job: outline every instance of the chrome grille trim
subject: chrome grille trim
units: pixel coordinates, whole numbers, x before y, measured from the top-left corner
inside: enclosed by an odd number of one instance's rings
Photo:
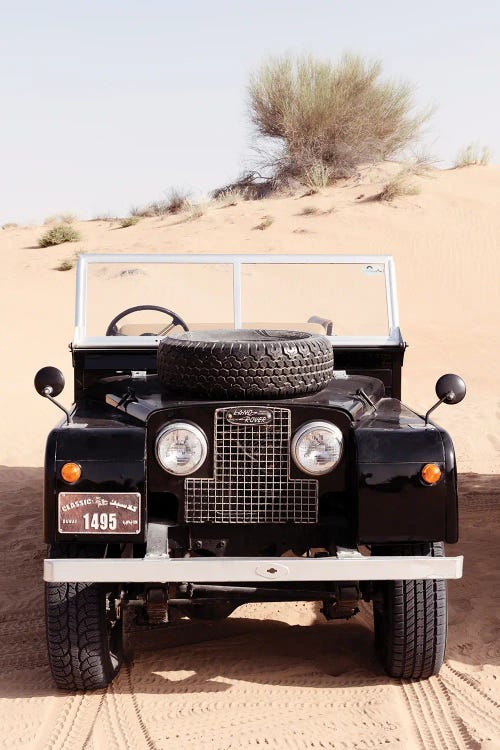
[[[185,521],[195,523],[205,522],[253,524],[262,523],[283,523],[290,521],[301,523],[316,523],[318,516],[318,481],[311,479],[290,479],[290,458],[291,416],[290,409],[265,406],[265,410],[272,412],[273,420],[268,424],[230,424],[225,416],[235,408],[227,407],[216,410],[214,416],[214,478],[185,478]]]

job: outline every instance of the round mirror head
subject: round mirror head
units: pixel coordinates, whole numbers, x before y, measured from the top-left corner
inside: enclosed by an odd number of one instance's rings
[[[35,375],[34,384],[36,390],[40,395],[45,396],[49,395],[56,398],[63,390],[65,383],[64,377],[61,371],[57,368],[51,366],[47,366],[39,370]]]
[[[455,374],[445,374],[438,379],[435,389],[437,395],[440,400],[443,399],[443,403],[450,404],[456,404],[462,401],[466,394],[466,387],[465,383],[461,377]]]

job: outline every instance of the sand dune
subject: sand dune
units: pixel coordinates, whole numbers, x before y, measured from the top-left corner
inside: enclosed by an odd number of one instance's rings
[[[210,205],[199,220],[180,223],[178,217],[145,220],[126,230],[108,222],[79,222],[82,242],[40,250],[36,245],[40,226],[0,231],[2,266],[0,305],[2,335],[0,469],[2,572],[0,603],[0,743],[4,748],[187,748],[378,748],[497,748],[500,744],[498,576],[494,565],[499,541],[500,457],[498,380],[500,173],[498,166],[432,173],[417,180],[422,192],[389,205],[366,200],[380,188],[386,169],[307,198],[286,197],[222,208]],[[46,434],[59,415],[35,394],[31,383],[37,367],[50,363],[63,368],[69,383],[62,400],[71,402],[71,361],[66,347],[72,336],[75,270],[60,273],[53,268],[75,252],[245,252],[390,253],[396,258],[403,335],[409,343],[404,371],[403,397],[411,406],[424,411],[434,400],[434,382],[442,372],[459,372],[468,384],[467,398],[459,407],[441,407],[436,418],[450,431],[455,442],[461,477],[462,532],[457,550],[466,555],[464,579],[450,584],[451,612],[447,662],[439,677],[420,684],[392,681],[381,672],[372,652],[371,612],[366,608],[350,623],[324,621],[317,607],[310,604],[245,605],[223,624],[191,624],[130,635],[135,658],[106,692],[65,696],[54,689],[46,664],[41,573],[44,548],[40,540],[43,448]],[[264,232],[251,230],[267,214],[275,220]],[[305,204],[319,208],[317,215],[300,215]]]

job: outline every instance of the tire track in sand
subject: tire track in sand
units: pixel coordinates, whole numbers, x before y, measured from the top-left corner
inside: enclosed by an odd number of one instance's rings
[[[142,718],[134,690],[129,666],[124,664],[120,673],[106,690],[83,693],[76,693],[65,698],[61,707],[61,697],[52,697],[41,721],[41,727],[32,744],[32,750],[81,750],[86,747],[95,750],[140,750],[158,750],[149,733]]]
[[[105,707],[110,718],[110,724],[113,730],[114,743],[110,746],[125,750],[158,750],[142,718],[133,684],[130,664],[124,663],[120,672],[108,689],[105,699]],[[102,714],[98,723],[102,724]]]
[[[399,683],[417,735],[424,750],[467,750],[474,749],[479,746],[470,733],[465,723],[456,710],[445,681],[442,677],[438,676],[420,681],[399,680]],[[464,701],[472,703],[469,699],[470,688],[475,688],[481,697],[491,702],[490,707],[500,707],[496,702],[481,691],[475,686],[473,680],[444,664],[442,670],[448,670],[465,683],[469,689],[465,695]],[[359,617],[368,627],[372,627],[370,613],[367,606],[360,608]],[[480,718],[489,724],[494,724],[494,719],[483,709],[479,709]]]
[[[83,750],[90,736],[104,701],[105,691],[89,693],[76,693],[65,698],[61,709],[61,700],[58,696],[51,699],[42,719],[41,727],[32,744],[32,750]]]
[[[409,711],[412,717],[417,734],[424,750],[473,750],[479,746],[470,734],[465,724],[454,708],[451,698],[442,681],[437,677],[432,677],[426,680],[412,682],[405,680],[400,681]]]
[[[500,747],[500,718],[500,704],[480,689],[475,683],[474,679],[464,674],[447,664],[445,664],[438,679],[444,683],[444,689],[449,691],[452,696],[454,701],[460,703],[464,710],[471,715],[477,718],[491,730],[495,733]]]

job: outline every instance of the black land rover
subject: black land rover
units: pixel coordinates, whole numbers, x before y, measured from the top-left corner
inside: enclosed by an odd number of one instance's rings
[[[65,385],[60,370],[45,366],[35,377],[35,389],[66,413],[48,437],[45,462],[44,534],[50,550],[44,564],[48,653],[54,681],[62,689],[95,689],[107,685],[118,672],[123,658],[123,613],[132,612],[145,627],[167,626],[184,618],[211,620],[228,617],[241,603],[271,601],[321,601],[326,619],[352,618],[361,600],[373,603],[375,648],[387,673],[398,678],[425,678],[438,672],[444,657],[447,623],[446,580],[461,577],[462,557],[444,557],[444,544],[458,539],[456,466],[451,438],[428,417],[438,403],[456,404],[465,396],[465,385],[457,375],[443,375],[436,386],[438,401],[423,417],[401,403],[401,374],[405,345],[399,329],[394,264],[389,256],[271,255],[83,255],[78,262],[75,333],[71,348],[74,370],[74,403],[69,411],[55,400]]]

